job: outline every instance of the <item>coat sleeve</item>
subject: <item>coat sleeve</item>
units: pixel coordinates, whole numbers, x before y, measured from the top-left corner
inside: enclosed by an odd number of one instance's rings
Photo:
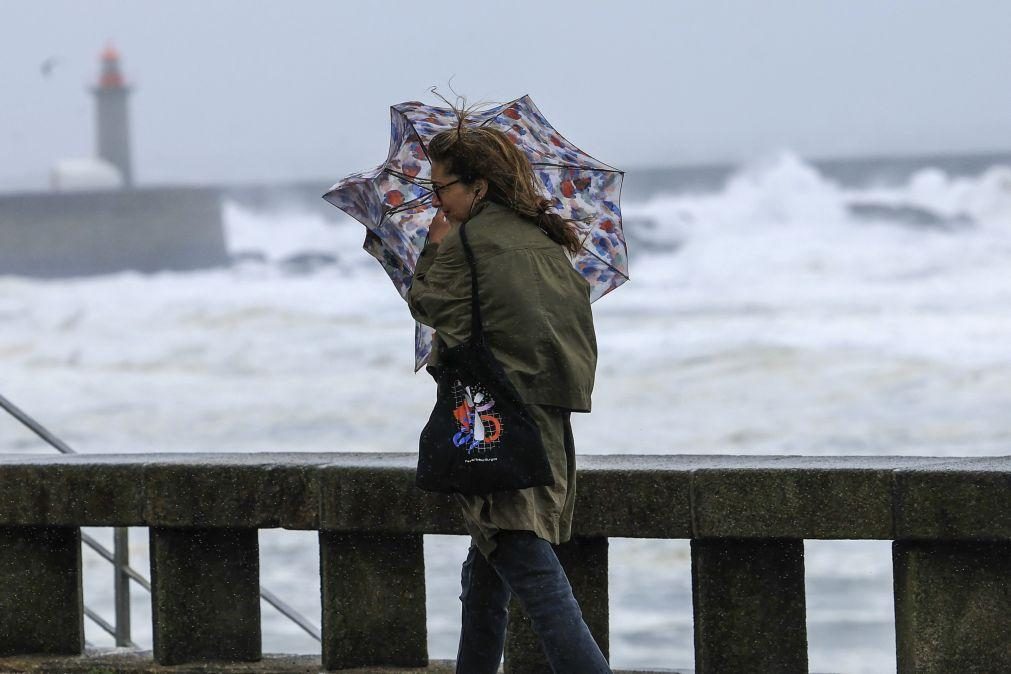
[[[426,244],[418,261],[407,299],[412,316],[419,322],[435,329],[447,346],[451,347],[468,339],[470,332],[470,281],[468,264],[459,239],[448,235],[442,244]]]

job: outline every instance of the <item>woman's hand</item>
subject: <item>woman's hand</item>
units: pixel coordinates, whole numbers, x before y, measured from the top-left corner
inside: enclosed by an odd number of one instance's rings
[[[436,244],[440,243],[445,236],[451,229],[451,225],[443,213],[440,207],[437,211],[430,224],[428,236],[428,241]]]

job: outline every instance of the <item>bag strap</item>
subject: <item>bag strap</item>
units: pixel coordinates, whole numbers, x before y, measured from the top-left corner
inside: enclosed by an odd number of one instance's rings
[[[472,314],[471,329],[471,339],[474,340],[484,341],[484,335],[482,317],[480,308],[479,291],[475,258],[466,234],[466,229],[467,221],[460,224],[459,232],[464,248],[466,256],[470,269],[472,294],[471,299]]]

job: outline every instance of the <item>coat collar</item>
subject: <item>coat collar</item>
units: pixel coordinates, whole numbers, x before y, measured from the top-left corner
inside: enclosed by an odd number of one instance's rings
[[[482,215],[482,219],[488,217],[512,212],[512,209],[492,201],[483,201],[475,207],[475,212],[468,221],[473,221]]]

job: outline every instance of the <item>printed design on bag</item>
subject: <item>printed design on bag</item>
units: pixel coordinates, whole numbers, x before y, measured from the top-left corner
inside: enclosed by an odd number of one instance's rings
[[[502,418],[494,411],[495,401],[480,385],[465,386],[458,379],[453,386],[453,393],[455,405],[453,414],[458,426],[458,431],[454,434],[453,442],[456,447],[465,447],[469,458],[465,461],[493,461],[498,459],[491,454],[502,436]]]

